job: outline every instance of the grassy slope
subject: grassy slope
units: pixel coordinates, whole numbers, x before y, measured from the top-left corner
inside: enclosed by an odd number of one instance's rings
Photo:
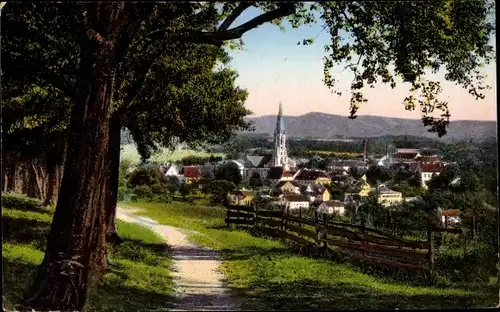
[[[111,272],[100,282],[91,286],[87,299],[86,311],[133,311],[155,309],[162,307],[172,300],[173,286],[170,274],[171,259],[169,251],[161,238],[151,231],[137,225],[118,221],[117,230],[124,240],[121,246],[110,248]],[[4,307],[9,310],[21,302],[23,295],[34,279],[37,267],[43,259],[46,236],[49,230],[54,208],[43,208],[33,201],[28,205],[19,205],[8,207],[4,201],[2,206],[3,244],[3,284]]]
[[[245,231],[230,229],[224,225],[225,210],[200,204],[190,205],[178,202],[167,204],[143,203],[122,203],[121,207],[136,207],[144,209],[140,214],[150,217],[164,224],[197,231],[199,234],[191,234],[191,239],[198,244],[208,246],[221,251],[226,261],[223,268],[231,285],[245,299],[244,308],[249,309],[269,308],[290,309],[389,308],[482,307],[495,305],[497,298],[496,292],[483,289],[479,291],[455,289],[451,288],[445,289],[409,286],[381,279],[358,272],[348,265],[296,256],[278,241],[254,237]]]

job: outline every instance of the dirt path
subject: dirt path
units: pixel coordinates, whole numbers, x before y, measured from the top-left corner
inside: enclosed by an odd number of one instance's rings
[[[133,210],[117,208],[117,217],[123,221],[135,223],[142,225],[151,229],[166,240],[173,250],[173,275],[175,288],[178,296],[178,302],[172,304],[169,310],[178,311],[188,311],[192,310],[203,311],[238,310],[236,302],[232,297],[228,288],[226,287],[223,274],[218,270],[223,261],[216,252],[207,248],[198,246],[189,242],[185,234],[177,228],[160,224],[153,220],[135,215]]]

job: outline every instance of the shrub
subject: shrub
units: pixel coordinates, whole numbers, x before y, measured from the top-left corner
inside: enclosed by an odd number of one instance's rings
[[[3,206],[15,209],[26,210],[38,210],[43,207],[42,201],[32,198],[30,198],[24,195],[20,195],[12,193],[3,193],[1,197],[2,202],[2,206]]]
[[[137,199],[152,200],[154,195],[150,187],[146,185],[142,185],[135,187],[133,192]]]
[[[151,186],[155,184],[161,184],[163,178],[163,174],[159,168],[155,167],[148,168],[140,167],[133,171],[130,175],[128,182],[129,187],[135,187],[144,185]]]
[[[165,192],[164,187],[160,184],[158,183],[151,185],[151,189],[152,193],[156,194],[160,194]]]

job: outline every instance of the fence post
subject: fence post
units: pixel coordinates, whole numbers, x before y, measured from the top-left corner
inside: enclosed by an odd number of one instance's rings
[[[257,225],[258,211],[258,204],[254,203],[254,222],[253,226],[254,228],[257,227],[258,223]]]
[[[433,234],[432,230],[428,229],[427,235],[428,249],[429,272],[429,284],[432,286],[434,283],[434,277],[435,273],[434,266],[434,260],[433,241]]]
[[[281,215],[282,221],[281,219],[282,223],[281,221],[282,225],[282,228],[281,226],[282,231],[285,231],[285,225],[286,223],[284,213],[285,215],[285,208],[286,210],[285,206],[282,206],[281,213],[282,211],[282,217]]]
[[[323,223],[326,228],[328,224],[327,218],[327,214],[325,213],[322,214],[323,218]],[[327,242],[323,242],[323,247],[325,250],[329,247],[328,246]]]

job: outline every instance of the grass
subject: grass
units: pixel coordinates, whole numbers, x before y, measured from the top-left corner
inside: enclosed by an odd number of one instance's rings
[[[473,289],[421,287],[395,282],[361,273],[347,263],[340,263],[297,256],[286,246],[275,240],[252,236],[248,231],[227,227],[224,223],[225,209],[210,206],[203,200],[198,200],[197,204],[191,205],[182,202],[162,203],[124,203],[120,205],[125,208],[139,208],[143,211],[138,213],[156,220],[161,223],[187,229],[190,237],[195,243],[213,248],[221,252],[224,259],[223,269],[228,279],[229,285],[242,300],[244,309],[278,309],[283,310],[310,309],[349,309],[436,308],[481,307],[495,306],[498,296],[493,288]]]
[[[157,309],[166,306],[173,299],[173,284],[170,272],[171,262],[170,251],[162,239],[153,232],[135,224],[117,221],[117,231],[124,240],[119,246],[109,248],[111,272],[105,275],[102,281],[96,283],[90,287],[86,302],[85,311],[139,311]],[[35,278],[37,267],[43,260],[46,236],[49,230],[54,208],[44,208],[38,203],[25,197],[2,193],[3,256],[3,287],[4,309],[13,310],[18,304],[22,303],[22,298],[28,288]],[[26,202],[26,205],[18,204],[20,202]]]

